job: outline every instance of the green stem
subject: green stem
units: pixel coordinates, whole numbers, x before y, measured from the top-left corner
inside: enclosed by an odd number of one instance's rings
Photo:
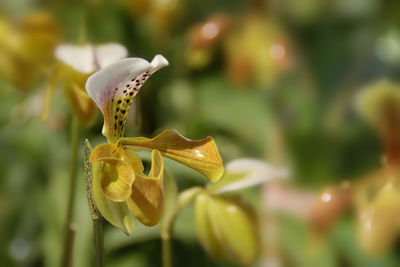
[[[197,186],[188,189],[181,192],[178,197],[166,198],[170,199],[171,203],[165,205],[173,209],[173,211],[169,213],[165,213],[163,218],[161,222],[161,227],[160,231],[162,243],[162,267],[172,267],[172,246],[171,242],[173,237],[173,231],[175,220],[180,211],[187,205],[200,193],[205,189],[201,187]],[[167,183],[168,187],[166,185],[165,191],[173,195],[177,195],[177,189],[175,183]],[[171,176],[166,176],[167,178]]]
[[[163,238],[162,236],[162,266],[165,267],[171,267],[172,265],[172,261],[171,242],[171,238],[169,237],[164,236]]]
[[[74,237],[76,228],[73,222],[73,218],[75,198],[76,180],[77,158],[78,145],[79,133],[79,123],[77,118],[73,115],[71,126],[71,150],[70,169],[68,202],[67,207],[67,212],[65,222],[65,236],[63,249],[62,256],[61,267],[71,267],[73,264],[73,257]]]
[[[98,219],[93,219],[94,233],[94,240],[95,260],[95,266],[98,267],[103,267],[104,265],[104,248],[103,227],[103,219],[101,218],[96,218]]]
[[[95,204],[93,197],[92,188],[92,182],[93,178],[92,167],[91,163],[89,162],[89,158],[91,151],[91,146],[90,142],[86,138],[85,142],[84,153],[84,172],[86,183],[86,190],[89,209],[93,221],[94,233],[94,241],[95,263],[96,267],[104,267],[104,247],[103,226],[103,219]]]

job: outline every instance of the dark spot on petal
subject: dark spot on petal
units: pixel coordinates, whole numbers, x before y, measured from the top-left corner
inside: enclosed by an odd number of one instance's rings
[[[128,90],[123,90],[124,95],[127,91]]]
[[[121,126],[123,122],[124,121],[119,121],[119,125]]]
[[[121,110],[122,114],[125,114],[126,112],[126,110]]]
[[[117,113],[120,109],[121,108],[117,107],[116,111]]]
[[[129,103],[131,101],[128,99],[126,99],[126,103]]]
[[[123,102],[120,100],[119,99],[117,103],[120,104]]]
[[[131,92],[129,94],[130,96],[134,96],[132,95],[135,93]],[[136,89],[135,87],[134,91]]]

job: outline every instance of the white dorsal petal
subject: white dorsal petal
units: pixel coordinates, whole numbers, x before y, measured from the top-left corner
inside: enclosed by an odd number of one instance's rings
[[[91,73],[112,63],[118,60],[127,56],[127,51],[125,47],[119,44],[115,43],[108,43],[106,44],[98,45],[94,46],[90,44],[80,45],[73,45],[67,44],[61,45],[56,49],[55,54],[56,58],[65,64],[82,73]]]
[[[94,55],[94,50],[93,46],[89,44],[76,46],[78,45],[63,44],[57,47],[55,51],[55,57],[62,62],[67,65],[68,65],[78,71],[84,73],[90,73],[96,70]]]
[[[243,158],[241,159],[233,160],[227,164],[225,170],[229,173],[247,173],[247,175],[241,179],[237,181],[231,183],[217,190],[217,193],[221,193],[238,190],[249,187],[257,185],[276,179],[288,179],[288,170],[286,169],[276,167],[264,162],[260,160],[247,158]]]
[[[124,128],[128,112],[134,98],[141,87],[153,73],[159,69],[168,65],[168,61],[161,55],[157,55],[151,63],[141,58],[131,58],[121,59],[105,67],[88,78],[86,85],[87,94],[92,98],[102,111],[104,119],[104,123],[103,134],[107,137],[110,142],[114,142],[123,135]]]
[[[127,57],[128,52],[126,48],[124,46],[117,43],[106,43],[108,44],[104,44],[95,46],[95,54],[96,58],[95,59],[97,62],[99,68],[103,68],[108,65],[120,59]]]
[[[148,71],[151,67],[150,63],[143,59],[139,58],[125,58],[127,59],[122,59],[109,65],[98,71],[89,77],[86,83],[86,89],[88,94],[96,103],[101,110],[107,102],[113,98],[117,98],[123,93],[120,89],[115,92],[115,88],[119,88],[120,85],[125,81],[129,81],[130,77],[137,76]]]

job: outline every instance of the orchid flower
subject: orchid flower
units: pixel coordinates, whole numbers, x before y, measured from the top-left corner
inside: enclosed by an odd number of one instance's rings
[[[63,83],[66,96],[73,111],[82,125],[87,126],[93,122],[97,113],[97,109],[96,105],[93,101],[87,94],[84,87],[88,77],[96,71],[118,60],[127,56],[127,51],[125,47],[116,43],[107,43],[109,44],[95,45],[88,44],[80,45],[76,45],[64,44],[57,47],[55,51],[55,57],[59,60],[60,64],[55,70],[50,81],[47,91],[41,120],[45,121],[48,116],[53,92],[61,79]]]
[[[167,60],[162,55],[156,55],[150,63],[140,58],[130,58],[122,59],[104,68],[90,76],[86,83],[87,92],[101,110],[104,118],[103,135],[107,138],[108,143],[99,145],[92,150],[89,159],[93,166],[92,195],[97,208],[105,219],[128,234],[133,230],[132,213],[143,225],[152,226],[159,222],[162,214],[164,197],[163,182],[163,156],[167,157],[186,165],[203,174],[212,181],[216,181],[222,176],[223,170],[222,161],[214,141],[211,137],[195,141],[187,139],[173,130],[166,130],[153,138],[137,137],[123,137],[126,119],[133,99],[143,85],[153,73],[169,64]],[[142,161],[136,153],[137,150],[150,150],[152,164],[149,173],[145,175]]]

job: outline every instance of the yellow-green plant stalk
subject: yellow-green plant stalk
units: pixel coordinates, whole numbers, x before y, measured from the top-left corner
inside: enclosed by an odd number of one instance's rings
[[[162,55],[158,55],[150,62],[140,58],[132,58],[122,59],[104,68],[90,76],[86,84],[86,89],[89,95],[101,110],[104,118],[103,134],[109,142],[96,146],[90,154],[89,159],[93,168],[93,176],[91,192],[97,209],[106,220],[127,234],[131,233],[134,225],[133,216],[143,224],[149,226],[157,224],[161,219],[164,201],[164,190],[163,186],[164,168],[162,156],[170,158],[190,167],[206,176],[212,181],[217,181],[223,174],[222,160],[213,139],[209,137],[199,140],[189,140],[173,130],[166,130],[153,138],[137,137],[123,137],[127,115],[133,99],[147,79],[156,71],[168,65],[168,61]],[[149,173],[145,173],[142,161],[135,151],[146,150],[151,151],[151,168]]]
[[[91,217],[93,222],[94,234],[94,241],[95,267],[104,267],[104,247],[103,226],[103,219],[101,215],[97,209],[96,205],[95,205],[92,193],[92,181],[93,179],[92,166],[89,161],[89,157],[92,149],[90,142],[87,140],[85,140],[84,155],[84,170],[86,186],[87,198]]]

